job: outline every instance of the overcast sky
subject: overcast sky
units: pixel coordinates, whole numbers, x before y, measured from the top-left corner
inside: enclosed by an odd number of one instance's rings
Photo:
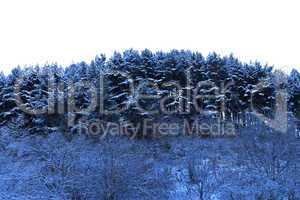
[[[298,0],[216,0],[131,0],[49,0],[0,0],[0,71],[9,72],[13,67],[48,62],[55,62],[64,65],[74,62],[85,61],[89,62],[96,54],[105,53],[109,55],[115,50],[123,50],[129,48],[142,49],[147,48],[155,50],[167,50],[172,48],[197,50],[205,55],[212,50],[222,55],[233,53],[243,61],[256,60],[273,65],[288,72],[292,67],[300,70],[300,33],[299,22],[300,16]]]

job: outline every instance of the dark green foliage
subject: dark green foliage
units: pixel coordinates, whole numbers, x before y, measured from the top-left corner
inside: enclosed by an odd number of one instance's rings
[[[98,56],[89,64],[84,62],[73,64],[64,69],[55,65],[47,65],[43,67],[32,67],[24,69],[16,68],[7,77],[0,73],[0,123],[6,123],[22,116],[24,120],[21,126],[37,129],[59,127],[67,130],[82,120],[88,121],[96,119],[134,125],[142,124],[144,120],[154,121],[163,115],[187,119],[191,123],[206,111],[217,112],[222,121],[230,120],[242,125],[246,123],[244,116],[246,112],[254,110],[268,116],[272,117],[274,113],[276,92],[278,88],[272,80],[275,75],[270,66],[262,66],[259,62],[246,64],[242,63],[232,55],[226,57],[222,57],[215,53],[210,53],[206,59],[199,53],[181,50],[173,50],[169,52],[158,52],[154,53],[147,49],[140,52],[131,49],[121,53],[115,53],[108,61],[104,55]],[[288,78],[287,88],[289,93],[288,100],[289,109],[298,117],[300,116],[300,75],[295,69]],[[46,111],[41,113],[26,113],[23,109]],[[143,125],[139,125],[138,133],[144,132]],[[71,115],[74,124],[66,124],[69,119]],[[87,109],[93,104],[92,110]],[[142,98],[151,95],[152,98]],[[96,102],[92,101],[95,96]],[[52,83],[53,88],[49,88]]]

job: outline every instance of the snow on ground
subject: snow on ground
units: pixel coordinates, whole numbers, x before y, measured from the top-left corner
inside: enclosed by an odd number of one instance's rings
[[[264,190],[261,185],[265,184],[262,177],[255,183],[245,172],[246,167],[239,163],[239,155],[241,150],[240,139],[235,138],[204,139],[193,137],[175,137],[145,140],[131,140],[125,137],[112,137],[97,141],[78,135],[71,141],[67,141],[60,132],[53,133],[46,137],[34,135],[28,135],[25,130],[23,135],[20,130],[13,130],[7,127],[0,127],[0,199],[11,200],[17,199],[48,200],[62,200],[66,199],[75,200],[124,199],[230,199],[241,197],[252,200],[255,195],[259,195],[260,190]],[[275,182],[270,182],[272,188],[278,188],[274,190],[282,195],[286,192],[281,188],[288,189],[285,185],[274,186]],[[290,181],[299,178],[299,174],[290,175]]]

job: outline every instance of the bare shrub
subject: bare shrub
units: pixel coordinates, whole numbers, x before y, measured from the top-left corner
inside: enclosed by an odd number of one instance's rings
[[[268,199],[271,199],[278,194],[288,196],[288,190],[299,187],[298,183],[296,181],[299,176],[299,170],[297,164],[297,159],[296,144],[293,138],[289,134],[285,134],[274,132],[270,133],[263,133],[244,137],[241,146],[239,153],[239,160],[242,164],[244,177],[251,180],[253,184],[257,185],[264,194],[269,193]],[[274,194],[274,192],[278,193]]]
[[[223,178],[218,175],[216,171],[216,168],[215,163],[209,160],[201,160],[203,161],[197,163],[193,159],[188,165],[188,174],[190,182],[192,186],[190,189],[190,193],[196,193],[198,198],[201,200],[204,200],[209,199],[213,192],[222,184],[222,180]]]

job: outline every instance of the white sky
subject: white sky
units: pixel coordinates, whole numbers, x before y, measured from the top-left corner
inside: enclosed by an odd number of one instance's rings
[[[63,65],[84,60],[89,62],[96,54],[104,53],[110,54],[115,50],[123,50],[129,48],[141,49],[148,48],[155,50],[167,50],[172,48],[197,50],[205,55],[212,50],[224,55],[232,52],[243,61],[256,60],[274,65],[278,68],[288,71],[292,68],[300,69],[300,28],[299,24],[300,16],[298,0],[208,0],[204,1],[198,0],[114,0],[98,1],[92,0],[0,0],[0,71],[9,72],[13,67],[48,62],[57,62]]]

